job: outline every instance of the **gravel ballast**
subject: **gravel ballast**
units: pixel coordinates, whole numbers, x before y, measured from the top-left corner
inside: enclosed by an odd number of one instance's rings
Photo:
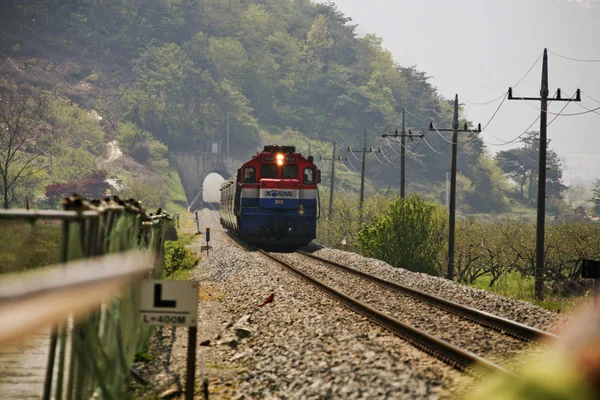
[[[308,398],[423,399],[452,398],[456,391],[456,383],[468,384],[471,379],[438,360],[418,350],[392,334],[345,307],[267,258],[240,245],[219,226],[217,212],[202,210],[201,225],[212,227],[211,252],[209,257],[204,256],[193,277],[200,282],[198,326],[199,366],[196,375],[198,397],[202,376],[209,379],[211,398],[303,399]],[[390,280],[546,330],[568,322],[566,318],[523,302],[519,302],[429,276],[392,268],[383,262],[336,250],[322,249],[313,245],[309,247],[317,255]],[[152,339],[155,359],[145,370],[166,386],[184,387],[187,330],[165,328],[163,336]],[[198,253],[205,240],[200,238],[192,246]],[[448,323],[444,330],[459,329]],[[433,309],[427,306],[423,313],[431,313]],[[347,286],[345,290],[357,290]]]

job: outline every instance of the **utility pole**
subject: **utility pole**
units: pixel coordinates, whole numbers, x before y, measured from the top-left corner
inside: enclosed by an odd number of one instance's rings
[[[452,129],[436,129],[431,121],[429,129],[431,131],[436,130],[439,132],[452,132],[452,152],[451,171],[450,192],[449,215],[449,229],[448,252],[448,264],[447,279],[452,280],[454,276],[454,261],[455,227],[456,195],[457,152],[457,148],[458,132],[463,133],[465,132],[478,133],[482,132],[480,123],[476,131],[468,130],[466,124],[464,125],[464,129],[459,129],[459,112],[458,94],[455,95],[454,110],[454,115]]]
[[[360,202],[359,204],[361,216],[362,219],[362,213],[364,198],[364,190],[366,163],[366,154],[368,151],[374,153],[378,153],[382,151],[380,149],[374,150],[371,148],[367,148],[367,130],[365,128],[363,138],[364,138],[363,142],[363,146],[362,150],[352,150],[349,146],[347,151],[356,152],[362,152],[361,180],[360,191]]]
[[[330,189],[329,204],[328,219],[331,220],[333,208],[333,196],[334,192],[335,172],[335,161],[341,161],[348,160],[348,157],[344,158],[335,155],[336,151],[336,142],[334,139],[333,143],[333,147],[332,154],[331,158],[325,158],[321,157],[321,161],[331,161]]]
[[[538,181],[537,212],[536,241],[535,289],[535,297],[539,300],[543,300],[543,286],[545,267],[545,252],[544,248],[545,234],[545,208],[546,186],[546,160],[548,140],[547,137],[547,112],[548,100],[554,101],[577,102],[581,101],[580,89],[577,89],[575,99],[571,98],[561,98],[561,89],[557,90],[556,97],[549,99],[548,68],[547,49],[544,49],[542,67],[542,73],[540,97],[513,97],[512,87],[509,88],[508,96],[508,100],[541,101],[540,130],[540,141]]]
[[[230,142],[230,126],[229,122],[230,116],[230,112],[228,111],[227,110],[226,117],[220,117],[216,119],[219,120],[226,120],[226,154],[229,154]],[[221,152],[221,145],[219,145],[219,152]]]
[[[405,138],[408,137],[412,141],[414,137],[418,137],[423,138],[424,134],[418,135],[413,135],[412,131],[409,128],[409,133],[407,136],[405,129],[405,109],[403,106],[402,113],[402,126],[400,134],[398,134],[398,128],[393,135],[383,134],[382,137],[386,138],[388,137],[401,138],[401,164],[400,185],[400,197],[403,198],[405,197],[405,170],[406,172],[405,163]]]
[[[227,137],[227,154],[229,154],[230,133],[230,128],[229,121],[230,113],[231,112],[227,111],[227,119],[226,123]]]

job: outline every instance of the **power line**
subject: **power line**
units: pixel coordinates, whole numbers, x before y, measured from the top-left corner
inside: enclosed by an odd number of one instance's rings
[[[401,154],[397,152],[392,146],[388,138],[387,137],[385,138],[387,143],[390,148],[396,155],[400,155]]]
[[[589,63],[599,63],[600,61],[600,59],[581,59],[565,56],[557,53],[550,50],[547,51],[551,53],[553,53],[552,54],[565,59],[573,61]]]
[[[508,96],[508,92],[506,92],[502,101],[491,117],[486,123],[482,129],[482,131],[485,131],[486,129],[495,117],[504,103],[506,99]],[[474,136],[470,139],[468,139],[466,143],[467,143],[474,139],[475,138],[479,136],[475,135],[472,135]]]
[[[437,128],[432,122],[430,125],[430,127],[434,128],[434,129],[438,134],[441,138],[450,144],[458,144],[456,143],[448,140],[441,134]]]
[[[542,52],[538,57],[534,63],[528,70],[522,78],[517,81],[518,82],[511,86],[513,87],[513,88],[518,86],[529,74],[537,64],[544,54]],[[503,94],[492,100],[484,102],[478,103],[479,102],[474,102],[463,99],[461,99],[467,103],[469,103],[475,105],[485,105],[493,103],[497,101],[505,95]]]
[[[522,133],[513,139],[509,141],[504,141],[492,135],[495,139],[500,141],[504,143],[500,144],[496,144],[487,142],[485,143],[494,146],[504,146],[515,142],[528,132],[530,131],[530,130],[533,126],[540,118],[540,116],[538,116],[529,126],[529,127],[525,129]],[[488,129],[487,133],[491,135],[491,134]]]
[[[577,103],[577,105],[584,109],[588,112],[594,113],[600,115],[600,112],[597,111],[600,109],[600,107],[594,109],[590,109],[586,107],[579,103]],[[582,115],[580,114],[568,114],[571,115]],[[583,114],[585,114],[584,112]]]
[[[371,148],[370,151],[372,153],[375,155],[375,159],[382,165],[383,165],[387,164],[379,160],[379,158],[377,156],[375,151]],[[381,152],[380,150],[379,152]]]
[[[348,147],[348,149],[350,152],[354,157],[355,158],[357,159],[355,160],[361,161],[361,159],[356,156],[350,147]]]
[[[582,91],[582,94],[590,99],[595,102],[599,104],[600,104],[600,101],[599,101],[594,98],[590,96],[586,93]]]
[[[560,111],[559,114],[554,117],[547,125],[548,126],[550,126],[561,114],[571,102],[567,102]],[[577,104],[579,104],[578,102]]]
[[[379,151],[380,149],[382,156],[389,162],[387,163],[394,164],[384,153],[380,147]],[[389,142],[388,143],[389,145]]]
[[[358,172],[358,169],[357,168],[353,166],[352,161],[351,163],[350,158],[346,157],[346,160],[344,161],[348,161],[348,162],[354,171]]]
[[[462,101],[463,101],[472,105],[487,105],[495,102],[499,100],[504,96],[506,95],[506,92],[492,100],[484,102],[474,102],[463,99]]]
[[[382,135],[386,133],[389,128],[393,126],[396,121],[402,113],[404,111],[400,110],[394,119],[391,124],[388,125],[382,133]]]
[[[440,151],[434,149],[429,143],[426,139],[427,138],[423,137],[423,140],[426,144],[434,153],[441,154],[446,154],[441,152],[451,143],[449,142],[443,147],[439,150]]]

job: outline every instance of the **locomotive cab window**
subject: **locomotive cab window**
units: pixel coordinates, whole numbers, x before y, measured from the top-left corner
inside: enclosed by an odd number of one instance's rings
[[[282,177],[285,178],[297,178],[298,176],[298,166],[294,164],[287,164],[282,166]]]
[[[314,170],[311,168],[305,168],[304,171],[304,180],[303,180],[305,184],[314,184]]]
[[[255,168],[251,167],[246,167],[244,170],[244,183],[256,183],[256,172]]]
[[[260,172],[261,178],[276,178],[277,176],[277,168],[276,164],[262,164]]]

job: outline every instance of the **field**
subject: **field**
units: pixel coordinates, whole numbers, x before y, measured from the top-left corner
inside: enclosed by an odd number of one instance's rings
[[[0,261],[0,274],[4,274],[28,270],[52,264],[58,263],[60,259],[60,238],[61,228],[60,224],[40,221],[34,224],[12,221],[0,221]]]

